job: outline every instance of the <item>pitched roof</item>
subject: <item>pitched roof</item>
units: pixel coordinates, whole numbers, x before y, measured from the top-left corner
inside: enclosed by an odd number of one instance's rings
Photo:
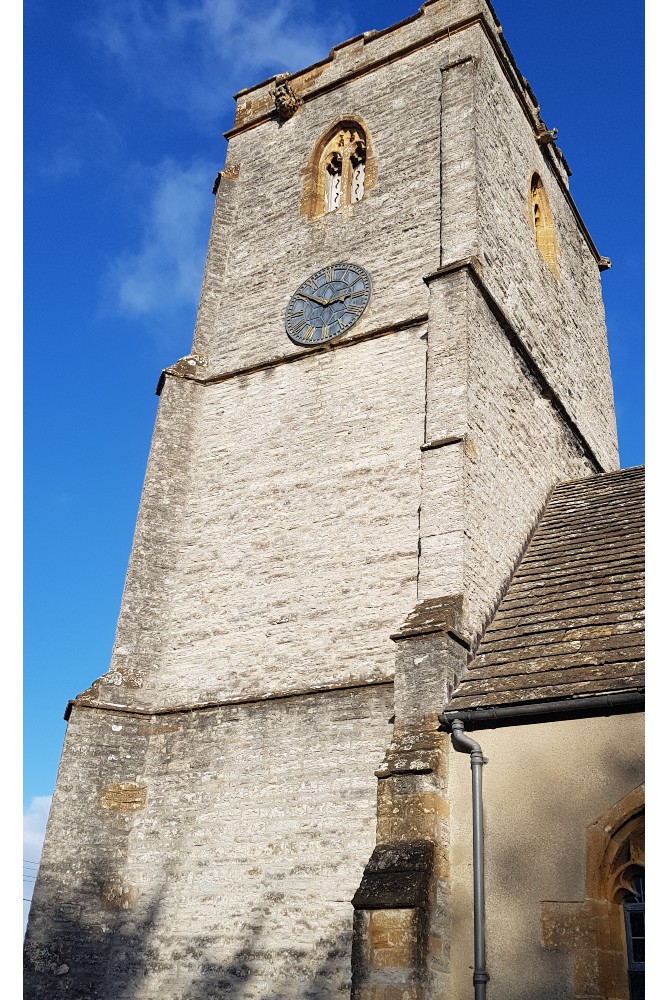
[[[638,467],[561,484],[555,488],[508,589],[482,639],[475,656],[454,693],[448,709],[474,709],[644,689],[644,468]]]

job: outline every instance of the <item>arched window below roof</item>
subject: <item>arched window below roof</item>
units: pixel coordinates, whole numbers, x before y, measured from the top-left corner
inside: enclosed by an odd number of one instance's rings
[[[644,789],[642,784],[628,794],[586,829],[586,864],[584,899],[576,901],[542,901],[542,937],[544,946],[570,952],[573,958],[571,993],[576,1000],[644,1000]]]

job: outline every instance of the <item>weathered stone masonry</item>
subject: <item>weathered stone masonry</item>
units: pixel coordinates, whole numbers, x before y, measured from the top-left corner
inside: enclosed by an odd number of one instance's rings
[[[225,168],[220,172],[192,355],[166,370],[110,670],[73,702],[27,937],[27,996],[85,998],[334,997],[350,990],[365,1000],[444,996],[450,974],[450,785],[448,740],[437,721],[556,481],[616,467],[617,455],[597,252],[569,197],[563,154],[536,138],[544,123],[484,0],[433,0],[402,25],[345,42],[319,65],[239,94]],[[282,318],[291,292],[314,270],[343,259],[359,263],[372,275],[373,296],[359,323],[330,347],[303,349],[286,338]],[[359,121],[368,131],[375,173],[362,201],[313,219],[302,208],[314,144],[337,119]],[[536,245],[529,209],[530,178],[536,170],[544,182],[558,236],[558,275],[547,266]],[[295,96],[285,116],[274,91]]]

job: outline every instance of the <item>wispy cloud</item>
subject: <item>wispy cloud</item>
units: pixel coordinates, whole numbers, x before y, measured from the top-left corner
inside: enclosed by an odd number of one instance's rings
[[[206,241],[212,210],[211,184],[214,178],[209,164],[197,163],[184,167],[171,160],[165,160],[151,171],[143,170],[143,184],[151,193],[144,215],[143,226],[138,248],[118,256],[110,265],[105,278],[107,307],[131,318],[172,316],[175,309],[196,307],[202,279]]]
[[[354,27],[335,13],[326,12],[316,0],[94,0],[85,28],[89,42],[124,78],[125,87],[146,103],[157,102],[209,131],[212,122],[219,123],[235,89],[258,82],[275,72],[301,68],[326,55]],[[104,297],[103,311],[149,321],[163,343],[172,338],[178,328],[192,324],[201,285],[206,244],[212,211],[211,186],[215,176],[210,163],[178,164],[173,157],[152,168],[143,167],[124,172],[128,184],[133,185],[132,205],[143,206],[142,229],[137,243],[110,263],[103,281]]]
[[[40,137],[33,139],[26,160],[26,169],[30,179],[49,184],[79,176],[93,165],[99,171],[100,165],[114,162],[122,148],[123,139],[117,124],[98,109],[90,107],[85,96],[77,95],[70,104],[59,102],[46,105],[45,114],[48,118],[48,126]]]
[[[69,148],[62,146],[52,152],[49,163],[39,163],[37,170],[40,178],[46,182],[54,183],[60,180],[78,175],[82,168],[83,162],[82,157]]]
[[[117,63],[139,92],[185,112],[193,118],[218,118],[233,89],[251,85],[276,72],[299,69],[324,57],[333,45],[353,32],[352,22],[333,7],[329,11],[315,0],[128,0],[96,0],[91,17],[86,21],[85,32],[91,41]]]
[[[52,796],[34,796],[24,814],[24,826],[23,847],[25,860],[38,862],[41,853]]]
[[[23,904],[24,932],[27,920],[44,839],[47,820],[52,799],[50,796],[34,796],[24,814],[23,835]]]

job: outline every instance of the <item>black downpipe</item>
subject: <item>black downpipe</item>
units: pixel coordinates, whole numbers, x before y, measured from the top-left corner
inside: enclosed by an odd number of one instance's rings
[[[484,853],[483,809],[482,786],[482,768],[488,761],[484,756],[479,744],[465,734],[463,721],[455,719],[450,722],[452,743],[456,751],[469,754],[471,759],[472,781],[473,858],[473,879],[474,901],[473,907],[474,927],[474,964],[473,983],[475,1000],[486,1000],[486,985],[490,978],[486,968],[485,941]]]

